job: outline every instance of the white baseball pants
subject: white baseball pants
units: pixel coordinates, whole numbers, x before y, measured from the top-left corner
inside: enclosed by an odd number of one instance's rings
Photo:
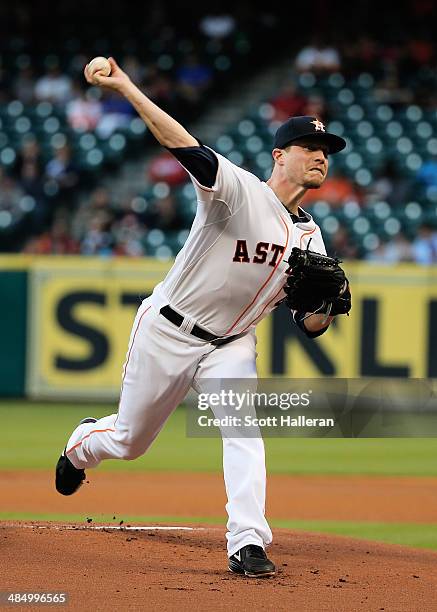
[[[253,332],[218,348],[183,331],[161,316],[147,297],[139,307],[132,329],[125,365],[118,413],[103,418],[94,423],[83,424],[76,428],[67,443],[67,455],[76,468],[93,468],[104,459],[134,459],[145,453],[174,409],[182,402],[191,387],[197,392],[211,393],[211,379],[217,392],[222,381],[231,378],[256,379],[256,339]],[[222,436],[224,477],[228,501],[226,507],[228,518],[226,535],[228,555],[232,555],[245,545],[252,544],[264,547],[272,542],[272,534],[265,517],[265,500],[266,478],[263,437],[239,438]],[[227,409],[211,407],[216,417],[222,417]]]

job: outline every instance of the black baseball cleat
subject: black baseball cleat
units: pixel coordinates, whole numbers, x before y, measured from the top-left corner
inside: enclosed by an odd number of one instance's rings
[[[82,484],[86,477],[85,470],[75,468],[74,466],[65,454],[65,448],[57,463],[56,468],[56,475],[55,479],[56,489],[59,493],[66,496],[71,495],[77,491]],[[87,417],[80,421],[79,425],[86,423],[94,423],[98,420],[92,417]]]
[[[236,553],[229,558],[229,570],[234,573],[243,574],[249,577],[254,577],[254,578],[274,576],[276,571],[275,569],[275,565],[268,559],[264,550],[261,546],[253,545],[248,545],[243,547]]]

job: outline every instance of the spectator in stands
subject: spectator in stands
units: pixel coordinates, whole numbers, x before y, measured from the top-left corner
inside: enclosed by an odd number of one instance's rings
[[[135,214],[130,213],[125,215],[121,220],[113,224],[112,232],[114,237],[114,254],[135,257],[139,257],[145,254],[143,243],[146,233],[146,229],[140,222]]]
[[[200,101],[202,96],[211,84],[212,76],[212,71],[204,62],[203,64],[195,53],[192,53],[187,56],[178,70],[176,75],[178,90],[183,99],[190,104],[196,105]]]
[[[331,239],[330,254],[333,256],[339,257],[343,259],[356,259],[358,256],[358,249],[356,244],[352,240],[349,232],[346,228],[341,226],[336,232]]]
[[[382,264],[389,263],[385,259],[385,242],[380,241],[378,245],[374,249],[367,252],[364,256],[364,260],[370,263],[378,264]]]
[[[328,202],[331,206],[336,207],[341,206],[348,201],[354,201],[361,202],[362,196],[356,185],[340,172],[337,168],[330,170],[330,175],[319,189],[309,190],[305,195],[303,201],[304,205],[312,203],[316,201],[321,200]]]
[[[88,197],[82,201],[72,221],[72,234],[77,240],[81,240],[91,225],[91,221],[96,214],[103,212],[111,213],[113,209],[110,193],[105,187],[98,187],[92,191]]]
[[[68,145],[65,145],[57,149],[56,148],[53,158],[49,160],[45,168],[45,172],[51,191],[54,192],[59,202],[66,207],[70,207],[72,203],[72,198],[79,180],[79,171],[73,159],[71,150]]]
[[[133,81],[138,82],[142,82],[145,76],[146,71],[144,67],[140,63],[138,59],[135,55],[130,54],[126,56],[121,64],[121,66]]]
[[[178,99],[176,89],[173,82],[169,76],[158,69],[157,65],[148,65],[145,75],[142,82],[146,95],[152,99],[157,105],[170,114],[177,113]]]
[[[63,105],[72,97],[72,85],[71,78],[67,75],[62,73],[59,64],[57,60],[49,60],[45,74],[37,80],[35,87],[35,96],[38,101],[48,101],[54,104]]]
[[[393,264],[409,262],[413,261],[413,253],[411,243],[401,231],[397,235],[390,239],[385,241],[381,241],[378,246],[374,250],[367,253],[364,257],[365,260],[372,263],[381,264]]]
[[[408,53],[407,57],[411,65],[411,70],[417,70],[426,67],[431,67],[435,61],[435,54],[436,50],[430,37],[430,33],[425,28],[420,32],[420,36],[415,34],[407,43]]]
[[[147,228],[152,229],[156,228],[164,231],[177,231],[185,228],[185,223],[180,208],[177,203],[173,194],[169,194],[168,196],[154,200],[141,217]]]
[[[377,83],[374,89],[374,96],[377,102],[390,105],[394,109],[401,108],[407,104],[412,103],[414,94],[411,89],[401,85],[398,72],[395,66],[392,66],[386,73],[382,79]]]
[[[40,145],[34,135],[30,135],[25,138],[17,155],[15,166],[16,176],[19,180],[20,175],[21,177],[23,167],[26,166],[31,165],[35,167],[35,174],[42,178],[44,174],[44,163],[42,157]]]
[[[3,215],[3,219],[8,218],[9,222],[7,225],[11,226],[19,222],[23,216],[24,211],[21,206],[22,199],[25,194],[22,188],[13,178],[0,168],[0,211],[8,214],[8,216]]]
[[[330,115],[327,108],[324,98],[320,95],[316,94],[311,94],[308,98],[304,108],[303,115],[309,115],[318,117],[321,121],[327,123],[330,119]]]
[[[390,263],[411,262],[413,259],[413,254],[411,244],[403,232],[400,232],[385,243],[384,256],[384,262]]]
[[[82,132],[95,130],[102,117],[102,105],[99,100],[92,96],[92,89],[84,90],[79,82],[75,81],[73,85],[73,93],[72,98],[68,103],[66,107],[66,114],[68,123],[75,131]]]
[[[63,216],[59,216],[55,220],[51,228],[38,237],[30,239],[23,249],[25,253],[43,255],[55,254],[58,255],[79,254],[79,244],[72,238],[66,218]]]
[[[128,127],[132,118],[137,115],[131,104],[123,97],[112,91],[105,91],[101,100],[102,116],[96,128],[96,132],[99,137],[105,139],[110,137],[117,129],[123,129]]]
[[[417,174],[417,179],[427,187],[437,187],[437,155],[434,155],[424,162],[420,168]]]
[[[298,72],[313,72],[320,75],[338,71],[341,66],[340,56],[338,51],[334,47],[324,44],[318,36],[313,36],[311,44],[301,50],[297,55],[295,61],[295,67]]]
[[[85,231],[80,242],[80,252],[84,255],[91,255],[110,256],[113,254],[114,242],[114,238],[111,231],[111,226],[113,221],[113,217],[111,213],[107,211],[99,211],[91,218],[89,226]]]
[[[305,110],[307,102],[307,98],[299,92],[294,82],[290,80],[284,84],[276,96],[271,99],[270,103],[274,110],[274,114],[272,120],[281,122],[281,123],[290,117],[308,114]]]
[[[13,171],[13,176],[26,195],[31,196],[34,201],[34,208],[28,211],[31,216],[33,230],[37,232],[42,230],[50,218],[49,209],[47,198],[44,188],[44,165],[39,144],[33,135],[28,135],[22,144],[17,156]]]
[[[419,228],[417,236],[412,245],[414,261],[419,264],[433,264],[437,263],[437,232],[434,226],[428,223],[423,223]]]
[[[360,35],[357,40],[351,40],[346,42],[343,46],[343,51],[342,56],[345,72],[351,76],[365,72],[380,76],[381,72],[380,60],[381,56],[379,44],[375,39],[367,35]]]
[[[177,231],[183,229],[185,226],[184,220],[181,214],[180,208],[177,204],[176,200],[173,194],[170,195],[160,200],[157,207],[158,217],[156,226],[164,231]]]
[[[14,98],[20,100],[25,106],[33,103],[35,99],[35,81],[36,81],[33,69],[29,63],[20,69],[12,85],[12,90]]]
[[[44,188],[44,183],[42,175],[39,172],[38,166],[34,163],[30,161],[23,164],[20,171],[19,182],[25,193],[33,198],[35,207],[31,210],[32,228],[34,232],[41,232],[49,221],[51,215],[47,197]]]
[[[39,144],[34,135],[27,135],[18,151],[15,163],[10,175],[15,179],[15,184],[18,189],[23,191],[23,196],[31,196],[21,202],[24,207],[23,216],[27,216],[31,220],[32,230],[36,232],[42,231],[46,224],[50,218],[50,212],[47,197],[44,188],[44,165]]]
[[[163,152],[155,156],[148,168],[148,180],[153,183],[160,182],[164,182],[171,186],[179,185],[185,183],[189,178],[186,171],[171,153],[164,151]]]
[[[45,201],[43,176],[40,173],[37,164],[31,161],[29,161],[22,164],[19,176],[19,182],[27,194],[28,194],[35,198],[36,200]]]
[[[409,196],[412,188],[412,181],[401,172],[394,160],[389,158],[383,164],[377,173],[375,179],[366,190],[365,201],[367,203],[371,201],[385,201],[394,207],[403,205]]]

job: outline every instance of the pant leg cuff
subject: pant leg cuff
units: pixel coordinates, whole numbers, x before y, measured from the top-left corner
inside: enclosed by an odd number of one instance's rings
[[[260,540],[256,541],[252,538],[248,538],[247,540],[242,540],[244,541],[236,546],[235,546],[228,548],[228,557],[230,557],[240,550],[242,548],[245,546],[250,545],[254,545],[259,546],[264,549],[265,549],[265,544],[261,541]]]

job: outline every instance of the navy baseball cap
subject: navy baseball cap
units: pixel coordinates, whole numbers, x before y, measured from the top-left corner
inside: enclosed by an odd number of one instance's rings
[[[329,154],[336,153],[344,149],[346,145],[346,141],[342,138],[325,130],[325,125],[320,120],[313,116],[296,116],[289,119],[279,127],[275,134],[274,143],[274,148],[283,149],[297,140],[303,138],[308,138],[316,142],[320,142],[327,145]]]

